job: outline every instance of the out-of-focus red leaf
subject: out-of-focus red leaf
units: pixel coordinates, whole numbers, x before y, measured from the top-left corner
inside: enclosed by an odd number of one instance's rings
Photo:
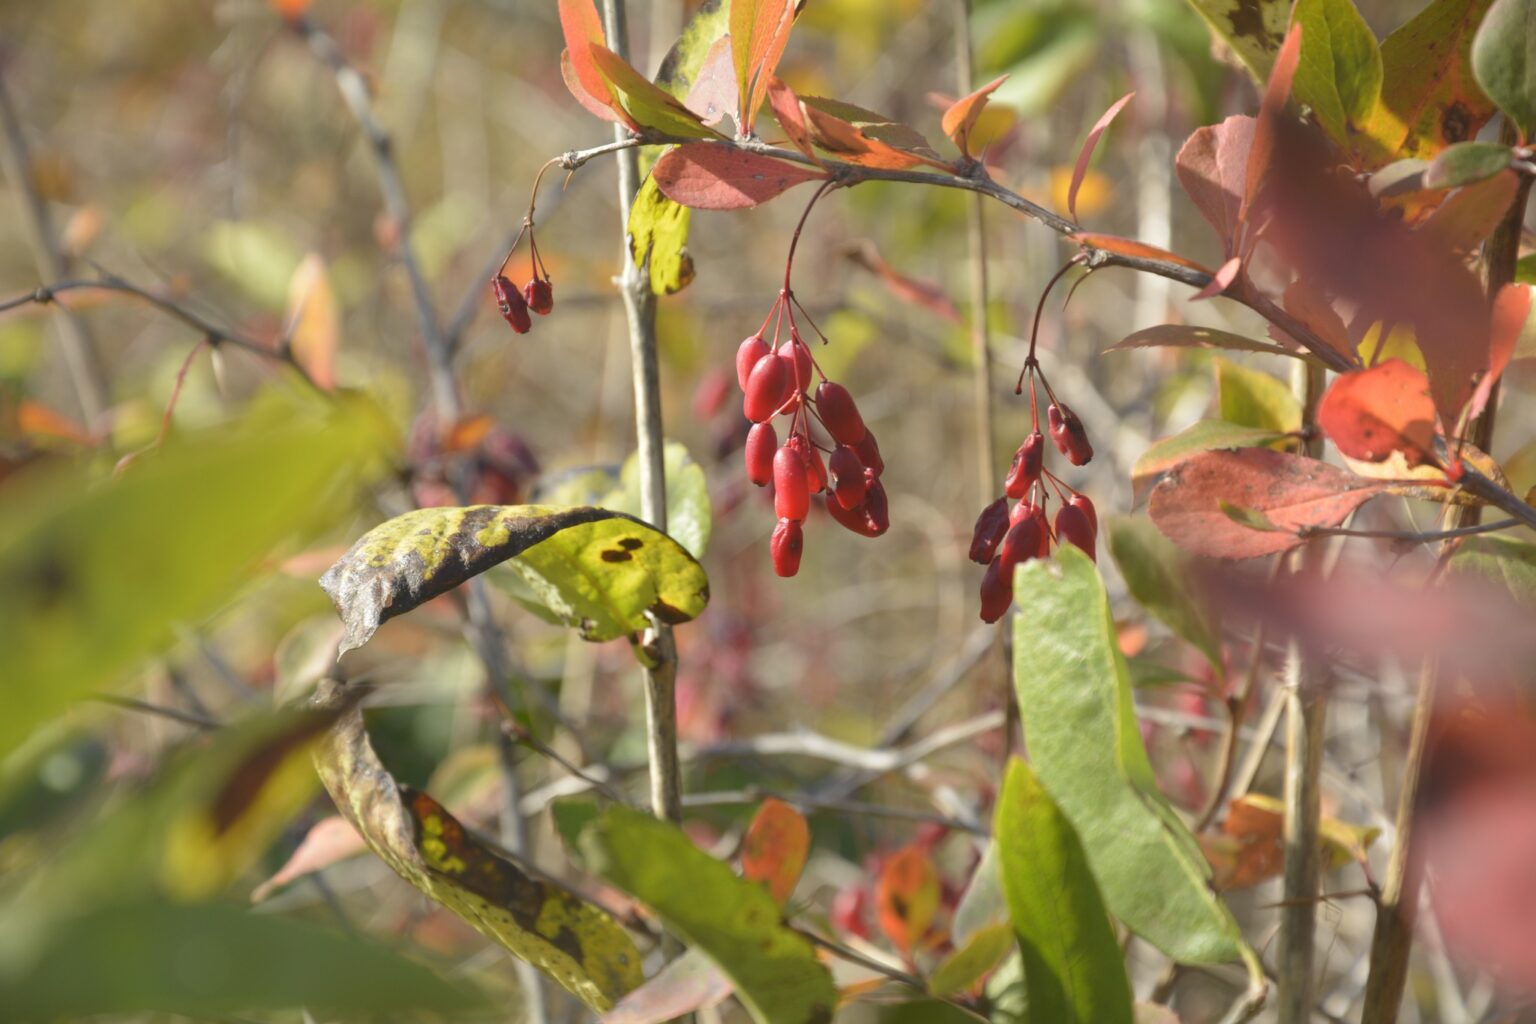
[[[1429,393],[1429,382],[1422,372],[1400,359],[1390,359],[1372,368],[1339,375],[1318,406],[1318,423],[1330,440],[1348,457],[1371,462],[1381,462],[1396,452],[1402,453],[1409,467],[1434,460],[1435,408]]]
[[[1098,249],[1128,257],[1152,259],[1171,262],[1215,277],[1215,272],[1201,264],[1168,251],[1137,240],[1109,234],[1084,232],[1076,232],[1069,236],[1075,242],[1085,247]]]
[[[1275,142],[1276,122],[1282,115],[1290,94],[1292,83],[1300,55],[1302,27],[1299,21],[1292,23],[1285,40],[1276,57],[1265,91],[1250,150],[1241,205],[1238,212],[1236,233],[1240,234],[1266,175],[1269,171]]]
[[[970,157],[969,138],[971,130],[987,105],[990,95],[1007,80],[1009,76],[1005,74],[951,104],[944,110],[941,121],[942,129],[964,156]]]
[[[1311,330],[1314,335],[1351,362],[1357,361],[1356,349],[1350,340],[1347,327],[1322,290],[1308,278],[1300,278],[1287,286],[1282,298],[1283,308]],[[1294,339],[1290,339],[1271,325],[1270,334],[1286,344],[1294,344]]]
[[[931,926],[938,909],[941,895],[939,878],[927,849],[916,843],[902,848],[885,861],[878,877],[875,896],[877,920],[882,930],[897,948],[908,954],[917,948]]]
[[[261,902],[277,889],[300,877],[323,869],[364,851],[367,847],[363,838],[346,819],[338,815],[333,815],[320,820],[313,825],[290,857],[274,875],[259,885],[251,894],[251,902]]]
[[[1431,233],[1454,253],[1470,253],[1488,239],[1507,213],[1518,191],[1518,179],[1514,171],[1506,170],[1493,177],[1454,191],[1419,227],[1420,231]]]
[[[768,82],[773,75],[785,49],[790,32],[803,0],[732,0],[730,16],[730,35],[740,103],[737,122],[742,133],[751,133],[756,112],[766,94]]]
[[[24,399],[16,406],[16,429],[21,436],[31,439],[43,438],[61,440],[88,447],[94,444],[94,440],[85,429],[69,418],[42,403],[32,399]]]
[[[878,276],[894,296],[902,301],[922,307],[951,322],[960,323],[963,319],[956,305],[939,285],[905,275],[891,267],[883,258],[873,243],[867,240],[847,247],[845,253],[854,263]]]
[[[1077,195],[1100,137],[1118,114],[1135,95],[1133,91],[1120,98],[1107,109],[1094,124],[1085,138],[1074,166],[1068,192],[1067,203],[1069,214],[1073,221],[1078,221],[1075,208]]]
[[[694,113],[707,125],[716,126],[728,115],[734,115],[738,108],[739,100],[729,36],[721,36],[708,50],[685,101],[685,106]]]
[[[1201,845],[1215,870],[1214,885],[1219,889],[1232,889],[1252,886],[1279,875],[1284,863],[1283,826],[1284,804],[1275,798],[1260,794],[1248,794],[1231,801],[1220,835],[1201,835]],[[1346,823],[1326,816],[1320,823],[1320,840],[1330,868],[1338,868],[1352,860],[1363,862],[1368,848],[1380,834],[1379,829]]]
[[[1216,125],[1201,127],[1188,138],[1176,157],[1176,172],[1184,189],[1206,220],[1211,224],[1223,246],[1224,255],[1230,256],[1236,253],[1239,216],[1243,201],[1247,169],[1256,129],[1257,120],[1249,116],[1233,116]]]
[[[269,0],[270,5],[274,11],[284,18],[292,21],[301,18],[307,14],[312,4],[312,0]]]
[[[826,179],[825,174],[781,161],[732,148],[705,143],[684,144],[664,154],[651,173],[662,192],[674,201],[693,208],[722,210],[747,208],[764,202],[801,183]]]
[[[1192,297],[1189,301],[1198,301],[1211,298],[1224,292],[1236,278],[1242,267],[1242,261],[1240,257],[1234,256],[1227,260],[1216,272],[1209,283]]]
[[[743,876],[748,879],[765,883],[775,900],[782,906],[792,893],[806,862],[810,845],[809,829],[803,816],[791,806],[774,797],[763,802],[744,836],[741,857]]]
[[[577,101],[591,113],[606,120],[621,121],[633,128],[639,127],[617,105],[602,74],[591,56],[590,45],[602,45],[606,41],[600,17],[592,0],[559,0],[558,9],[566,49],[561,58],[562,75],[569,90]]]
[[[768,83],[768,99],[776,118],[792,144],[811,159],[819,162],[812,145],[811,137],[799,99],[789,86],[776,77]]]
[[[695,949],[674,960],[644,984],[630,992],[601,1017],[601,1024],[658,1024],[679,1019],[690,1013],[718,1005],[733,993],[735,987],[714,964]]]
[[[1197,554],[1224,559],[1246,559],[1288,550],[1301,542],[1300,530],[1336,526],[1353,510],[1387,486],[1381,482],[1368,480],[1316,460],[1260,448],[1204,452],[1176,465],[1152,491],[1148,512],[1159,529],[1180,547]],[[1223,504],[1259,513],[1278,529],[1262,532],[1239,525],[1222,509]]]
[[[1532,304],[1532,291],[1530,286],[1519,283],[1503,285],[1495,299],[1492,315],[1488,368],[1479,381],[1464,415],[1468,423],[1480,416],[1486,407],[1494,386],[1512,359],[1517,344],[1530,317]]]

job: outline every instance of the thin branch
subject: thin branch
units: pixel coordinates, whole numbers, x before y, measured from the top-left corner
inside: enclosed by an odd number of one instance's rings
[[[1323,536],[1339,536],[1357,538],[1384,539],[1413,544],[1419,544],[1502,531],[1522,525],[1519,520],[1512,518],[1485,524],[1475,524],[1434,531],[1363,530],[1341,527],[1305,527],[1297,534],[1302,537]]]
[[[990,835],[990,830],[981,825],[929,811],[854,801],[818,798],[812,795],[786,792],[753,786],[741,790],[708,792],[689,794],[683,797],[683,806],[687,808],[754,804],[773,797],[800,809],[861,816],[878,817],[941,825],[949,829],[966,832],[983,837]]]
[[[880,974],[891,980],[927,995],[928,987],[921,978],[867,956],[841,944],[804,929],[795,929],[813,944],[840,958]],[[967,1003],[951,997],[934,997],[977,1020],[986,1022],[990,1020]]]
[[[222,723],[211,716],[136,699],[112,695],[92,695],[88,700],[140,713],[163,718],[205,730],[216,730],[222,728]]]

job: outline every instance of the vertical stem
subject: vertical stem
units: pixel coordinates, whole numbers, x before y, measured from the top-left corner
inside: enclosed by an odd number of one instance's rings
[[[1391,1024],[1397,1020],[1405,990],[1422,879],[1413,858],[1414,809],[1417,801],[1427,735],[1437,687],[1436,664],[1429,658],[1422,667],[1396,816],[1395,840],[1378,904],[1361,1024]],[[1532,182],[1529,177],[1522,177],[1514,202],[1487,243],[1484,252],[1487,289],[1491,301],[1501,288],[1512,281]],[[1496,385],[1482,416],[1469,427],[1469,441],[1485,452],[1491,449],[1499,391]],[[1457,508],[1455,526],[1473,526],[1481,520],[1481,505]],[[1518,141],[1513,126],[1506,120],[1501,128],[1501,141],[1512,145]]]
[[[638,150],[631,148],[618,151],[619,202],[621,218],[622,268],[616,282],[624,303],[630,340],[638,454],[642,518],[660,530],[667,528],[660,379],[655,300],[646,276],[634,262],[628,243],[627,226],[633,199],[639,187]],[[677,660],[671,627],[655,620],[643,640],[654,664],[646,667],[646,707],[652,810],[658,817],[675,822],[681,819],[681,781],[677,750],[675,687]],[[620,58],[628,59],[627,17],[624,0],[604,0],[603,13],[608,45]],[[630,134],[621,124],[615,127],[615,139],[623,142]]]

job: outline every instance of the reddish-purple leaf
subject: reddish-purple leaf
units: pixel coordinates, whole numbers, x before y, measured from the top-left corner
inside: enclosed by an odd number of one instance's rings
[[[1090,130],[1084,141],[1074,167],[1068,191],[1067,202],[1069,214],[1073,221],[1077,221],[1075,206],[1077,195],[1100,137],[1118,114],[1135,95],[1134,91],[1120,98],[1103,113]]]
[[[1435,408],[1429,393],[1429,381],[1420,370],[1399,359],[1390,359],[1372,368],[1339,375],[1318,406],[1318,424],[1329,438],[1347,457],[1370,462],[1382,461],[1401,451],[1409,467],[1434,460]]]
[[[949,105],[942,115],[941,128],[965,157],[970,157],[969,144],[969,134],[988,102],[990,95],[1007,80],[1009,76],[1005,74]]]
[[[1502,286],[1493,305],[1488,368],[1479,381],[1464,415],[1468,424],[1480,416],[1486,407],[1494,386],[1512,359],[1515,349],[1531,313],[1532,291],[1530,286],[1518,282]]]
[[[685,101],[686,107],[697,115],[707,125],[716,126],[728,115],[734,115],[738,108],[738,92],[728,35],[722,36],[708,50]]]
[[[1225,255],[1235,255],[1240,211],[1242,207],[1247,168],[1256,128],[1256,119],[1248,116],[1233,116],[1216,125],[1199,128],[1188,139],[1176,157],[1176,171],[1183,187],[1201,213],[1216,231]]]
[[[1249,155],[1241,206],[1238,213],[1237,234],[1240,235],[1252,204],[1256,199],[1264,178],[1270,167],[1275,141],[1276,122],[1283,112],[1290,95],[1292,81],[1299,61],[1302,32],[1301,23],[1294,21],[1276,58],[1265,91]]]
[[[1204,452],[1176,465],[1152,491],[1148,513],[1161,531],[1179,546],[1196,554],[1225,559],[1251,558],[1285,551],[1302,542],[1300,532],[1308,528],[1337,526],[1353,510],[1387,486],[1315,460],[1262,448]],[[1278,529],[1271,531],[1254,530],[1238,524],[1223,510],[1223,505],[1256,512]]]
[[[1224,292],[1236,278],[1242,266],[1242,261],[1240,257],[1234,256],[1225,262],[1216,272],[1209,283],[1189,300],[1198,301],[1211,298]]]
[[[691,208],[723,210],[752,207],[775,197],[795,185],[827,177],[823,173],[730,147],[706,143],[690,143],[664,153],[652,173],[661,191],[674,201]]]

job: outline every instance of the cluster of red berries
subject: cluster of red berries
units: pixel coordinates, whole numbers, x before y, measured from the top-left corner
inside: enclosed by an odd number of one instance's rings
[[[1044,466],[1045,436],[1041,433],[1033,380],[1039,368],[1027,363],[1025,373],[1030,376],[1031,412],[1035,427],[1015,452],[1005,480],[1005,493],[983,509],[975,525],[969,555],[973,561],[988,566],[980,584],[981,618],[990,624],[1001,618],[1012,603],[1014,568],[1025,560],[1048,557],[1051,544],[1073,543],[1094,559],[1098,516],[1089,498],[1062,482]],[[1041,377],[1051,402],[1047,409],[1048,432],[1056,448],[1072,465],[1082,466],[1092,459],[1093,450],[1080,419],[1070,408],[1059,402]],[[1062,503],[1051,523],[1046,515],[1049,498],[1048,483]]]
[[[552,311],[554,302],[551,280],[529,230],[531,250],[532,277],[520,292],[502,271],[494,276],[491,283],[492,291],[502,316],[517,334],[528,333],[532,325],[530,312],[545,316]]]
[[[836,522],[860,536],[877,537],[889,528],[888,500],[880,479],[884,466],[874,434],[867,428],[850,392],[822,374],[794,321],[789,292],[782,292],[759,332],[741,342],[736,355],[737,381],[743,393],[743,413],[752,423],[745,442],[745,461],[748,480],[759,486],[773,485],[777,522],[770,544],[775,572],[783,578],[796,575],[803,551],[803,524],[809,512],[811,495],[826,492],[826,508]],[[788,436],[781,447],[772,419],[781,415],[788,416]],[[812,436],[811,423],[820,423],[831,444],[821,445]],[[770,321],[774,322],[774,339],[771,344],[764,338]],[[788,338],[780,340],[780,328],[787,314]],[[810,393],[813,374],[821,374],[821,383]]]

